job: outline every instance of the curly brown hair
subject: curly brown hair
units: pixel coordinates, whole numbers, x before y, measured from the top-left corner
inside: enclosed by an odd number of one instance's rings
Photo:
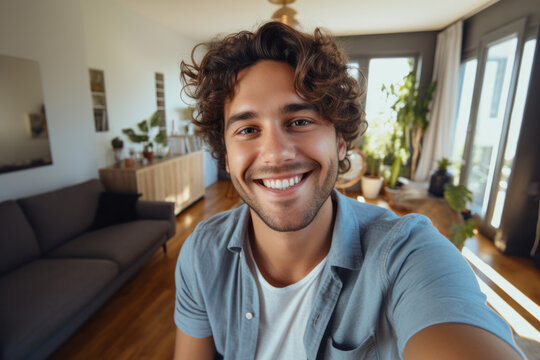
[[[337,133],[342,135],[349,150],[353,140],[367,128],[364,111],[359,100],[362,93],[358,81],[349,75],[346,56],[337,46],[332,37],[323,33],[318,27],[313,35],[302,33],[279,22],[270,22],[263,25],[254,33],[245,31],[227,36],[221,40],[212,43],[199,65],[195,60],[195,53],[200,44],[195,47],[191,55],[192,64],[181,63],[181,80],[183,84],[182,93],[196,100],[197,104],[193,122],[197,127],[197,133],[210,145],[213,157],[217,159],[220,168],[225,169],[224,112],[225,102],[233,95],[238,73],[242,70],[261,60],[273,60],[288,63],[294,70],[294,86],[297,93],[304,100],[314,105],[321,116],[334,124]],[[351,165],[346,157],[339,165],[340,172],[346,172]]]

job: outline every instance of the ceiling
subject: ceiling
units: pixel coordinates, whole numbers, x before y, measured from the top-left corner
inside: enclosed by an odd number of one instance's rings
[[[289,6],[298,11],[297,18],[301,25],[300,30],[309,31],[318,26],[328,29],[335,35],[355,35],[440,30],[459,19],[467,17],[493,4],[499,0],[457,0],[449,1],[415,0],[297,0]],[[226,34],[242,30],[254,30],[257,25],[269,20],[272,13],[280,7],[265,0],[114,0],[123,6],[133,11],[189,37],[197,41],[206,41],[220,34]]]

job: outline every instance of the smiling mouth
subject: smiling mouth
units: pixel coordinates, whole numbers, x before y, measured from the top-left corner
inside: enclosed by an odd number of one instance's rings
[[[302,174],[276,179],[269,178],[263,179],[258,179],[254,181],[267,188],[277,190],[286,190],[296,185],[306,178],[309,173],[310,172]]]

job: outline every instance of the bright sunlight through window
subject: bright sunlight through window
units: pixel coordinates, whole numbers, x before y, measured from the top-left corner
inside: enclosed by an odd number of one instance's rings
[[[536,304],[487,264],[483,261],[465,246],[462,251],[463,256],[473,265],[522,307],[538,320],[540,320],[540,307]],[[488,302],[512,327],[518,335],[540,342],[540,333],[487,285],[481,279],[477,277],[481,290],[487,297]]]

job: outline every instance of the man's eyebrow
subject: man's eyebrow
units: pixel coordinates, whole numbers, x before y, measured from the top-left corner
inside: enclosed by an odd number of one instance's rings
[[[305,102],[307,103],[293,103],[286,105],[282,108],[281,113],[284,114],[292,113],[305,110],[316,112],[318,112],[317,108],[313,105],[313,104]]]
[[[255,112],[247,111],[245,112],[241,112],[233,115],[228,118],[227,121],[226,130],[235,122],[239,121],[252,119],[256,117],[257,116]]]

